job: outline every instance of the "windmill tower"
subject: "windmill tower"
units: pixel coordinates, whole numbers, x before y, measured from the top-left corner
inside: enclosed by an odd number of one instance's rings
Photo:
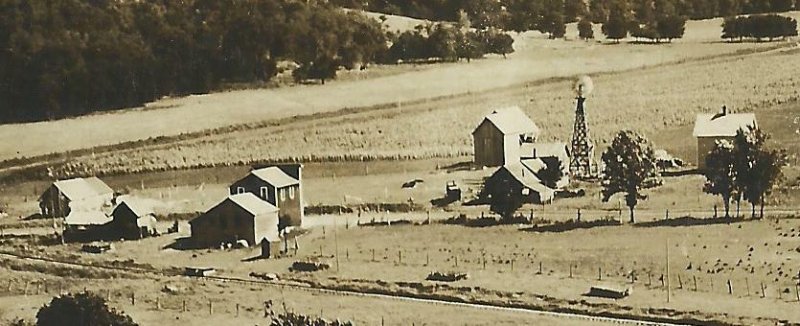
[[[582,76],[575,82],[574,87],[576,94],[577,106],[571,145],[572,158],[569,166],[571,175],[575,178],[580,179],[584,179],[594,177],[596,173],[596,167],[594,163],[594,145],[591,139],[587,125],[584,103],[586,98],[593,88],[592,80],[587,76]]]

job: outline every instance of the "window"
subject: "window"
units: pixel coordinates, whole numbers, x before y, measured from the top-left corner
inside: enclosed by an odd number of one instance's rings
[[[243,187],[237,187],[236,195],[237,194],[241,194],[245,193],[245,188]]]
[[[261,187],[260,190],[260,196],[263,200],[267,200],[268,196],[268,188],[266,187]]]
[[[294,199],[295,197],[295,191],[294,187],[290,187],[292,188],[289,188],[289,197],[290,199]]]
[[[281,189],[279,190],[280,196],[280,201],[284,201],[286,198],[286,189]]]

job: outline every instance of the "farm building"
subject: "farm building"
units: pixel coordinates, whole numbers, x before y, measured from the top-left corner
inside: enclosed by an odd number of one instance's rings
[[[531,170],[536,168],[537,164],[540,169],[545,164],[540,160],[532,159],[526,161],[527,165],[521,164],[514,164],[502,166],[485,181],[484,188],[484,194],[495,198],[498,194],[507,193],[510,188],[511,193],[519,194],[522,198],[523,202],[530,203],[551,203],[555,194],[555,190],[544,185],[541,181]]]
[[[71,240],[86,240],[107,238],[108,234],[108,226],[112,219],[106,213],[96,210],[72,210],[64,219],[64,238]]]
[[[291,165],[271,166],[252,170],[248,175],[232,184],[229,189],[231,195],[246,193],[251,193],[279,209],[280,228],[282,229],[287,226],[301,226],[304,214],[303,209],[303,202],[301,178],[302,170],[302,164],[289,164]]]
[[[539,128],[518,106],[494,111],[485,117],[472,133],[473,137],[475,161],[476,166],[501,166],[507,164],[516,164],[520,158],[520,146],[524,143],[534,143],[539,134]]]
[[[726,140],[733,141],[738,129],[746,130],[751,127],[757,128],[756,118],[754,113],[730,113],[723,105],[722,112],[715,114],[698,114],[694,127],[693,136],[697,138],[697,163],[700,170],[706,169],[705,158],[709,152],[714,148],[716,140]]]
[[[192,240],[198,247],[213,247],[225,243],[234,243],[240,240],[245,240],[251,246],[262,243],[265,239],[269,243],[270,251],[281,246],[278,233],[278,208],[248,192],[239,194],[231,195],[224,200],[190,222]]]
[[[39,198],[39,204],[42,216],[51,217],[65,217],[69,215],[72,210],[85,210],[83,211],[97,210],[111,206],[114,196],[113,190],[101,180],[95,177],[88,178],[77,178],[57,181],[47,188]]]
[[[523,162],[527,159],[540,159],[548,169],[561,169],[561,177],[553,184],[557,188],[562,188],[568,185],[569,181],[569,169],[570,157],[569,146],[565,143],[556,142],[552,143],[526,143],[521,146],[521,157]],[[534,171],[541,179],[545,178],[539,174],[540,170]]]
[[[133,199],[125,199],[115,207],[112,213],[113,220],[110,225],[110,228],[115,235],[121,238],[130,239],[139,239],[150,236],[156,235],[156,220],[154,211],[149,207]]]

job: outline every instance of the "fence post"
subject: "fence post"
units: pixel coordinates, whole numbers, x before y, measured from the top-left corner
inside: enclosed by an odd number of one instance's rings
[[[8,280],[7,288],[7,292],[11,292],[12,286],[12,284],[13,280],[11,279]]]
[[[458,256],[456,255],[453,257],[455,258],[454,263],[455,261],[455,267],[458,267]]]
[[[237,302],[236,307],[236,317],[239,317],[240,307],[240,306]]]
[[[710,288],[710,292],[713,292],[714,289],[713,284],[713,277],[709,276],[709,282]]]
[[[650,271],[648,271],[648,282],[647,286],[651,286],[652,284],[652,272]]]
[[[665,219],[668,220],[669,218],[669,209],[666,209],[665,215]]]
[[[25,282],[24,295],[26,296],[28,295],[28,291],[29,283],[28,281]]]
[[[540,274],[541,276],[542,272],[542,261],[540,261],[539,264],[538,270],[537,274]]]
[[[602,276],[601,267],[598,267],[598,280],[602,280]]]
[[[398,250],[398,264],[402,264],[402,254],[401,250]]]
[[[156,296],[156,300],[155,302],[156,306],[156,310],[160,310],[161,306],[160,305],[160,297],[158,296]]]
[[[679,285],[678,289],[682,289],[682,279],[680,274],[677,275],[678,279]]]
[[[375,249],[373,249],[375,248],[371,249],[371,253],[372,257],[371,261],[374,262],[375,260]]]
[[[485,271],[486,267],[486,260],[485,255],[484,253],[482,257],[482,262],[483,268]]]
[[[426,261],[425,266],[428,266],[429,264],[429,254],[427,250],[426,251]]]
[[[661,287],[664,288],[665,286],[665,280],[666,282],[664,274],[661,274],[660,280],[661,282]]]
[[[796,284],[795,285],[796,295],[798,302],[800,302],[800,285]]]
[[[762,281],[760,285],[761,291],[761,297],[764,298],[766,297],[765,292],[765,287]]]
[[[184,299],[182,302],[182,312],[186,312],[187,310],[186,300]]]
[[[135,306],[135,292],[131,292],[131,305],[134,306]]]
[[[514,260],[513,258],[510,262],[511,271],[515,270],[514,269]],[[485,259],[484,262],[485,264]]]
[[[39,295],[41,290],[41,283],[38,283],[37,281],[36,286],[36,295]]]
[[[747,294],[746,294],[749,298],[750,294],[749,279],[749,278],[746,277],[745,279],[746,287]]]
[[[572,278],[573,276],[573,267],[572,263],[569,263],[569,278]]]
[[[730,279],[728,279],[727,282],[728,290],[729,294],[732,294],[732,283]]]
[[[211,300],[209,298],[208,305],[209,315],[212,315],[213,313],[213,304]]]
[[[697,279],[695,275],[693,275],[693,279],[694,289],[695,293],[697,290]]]

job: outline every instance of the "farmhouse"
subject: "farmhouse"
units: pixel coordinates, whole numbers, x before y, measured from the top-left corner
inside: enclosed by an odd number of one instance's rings
[[[88,178],[77,178],[57,181],[47,188],[39,198],[39,204],[42,216],[51,217],[64,217],[69,215],[72,210],[99,210],[104,207],[110,207],[114,196],[113,190],[101,180],[95,177]]]
[[[554,181],[555,188],[562,188],[568,185],[569,181],[569,170],[570,156],[569,147],[566,143],[556,142],[551,143],[526,143],[521,145],[521,156],[523,163],[527,159],[538,159],[544,162],[546,168],[553,171],[557,169],[561,171],[561,177]],[[540,170],[532,170],[540,179],[544,180],[547,178],[539,174]]]
[[[282,229],[287,226],[301,226],[304,214],[303,209],[303,202],[301,178],[302,170],[302,164],[290,164],[292,165],[271,166],[252,170],[248,175],[232,184],[229,189],[231,195],[246,193],[251,193],[279,209],[280,228]]]
[[[503,194],[511,193],[520,195],[523,201],[527,203],[551,203],[554,197],[555,190],[544,185],[541,181],[531,170],[537,165],[541,168],[544,164],[541,160],[535,159],[526,160],[525,164],[520,163],[507,165],[501,167],[487,179],[484,185],[484,193],[494,198]]]
[[[713,148],[717,140],[726,140],[733,141],[738,129],[746,130],[751,127],[757,128],[756,118],[754,113],[729,113],[724,105],[722,111],[716,114],[698,114],[694,127],[693,136],[697,138],[697,159],[698,169],[703,170],[706,166],[705,159],[707,155]]]
[[[150,236],[156,235],[156,220],[154,211],[149,207],[135,200],[129,198],[124,200],[116,206],[112,213],[113,220],[110,225],[111,232],[113,232],[116,237],[128,239],[139,239]]]
[[[265,246],[264,241],[268,242],[268,253],[280,249],[280,240],[278,232],[278,208],[248,192],[232,195],[224,200],[190,222],[192,240],[198,247],[210,247],[217,246],[223,243],[234,243],[240,240],[245,240],[250,246],[258,244]]]
[[[474,146],[475,162],[476,166],[499,166],[518,163],[520,158],[520,145],[526,143],[533,143],[539,135],[539,129],[533,121],[518,107],[511,107],[494,111],[485,117],[472,133]]]

